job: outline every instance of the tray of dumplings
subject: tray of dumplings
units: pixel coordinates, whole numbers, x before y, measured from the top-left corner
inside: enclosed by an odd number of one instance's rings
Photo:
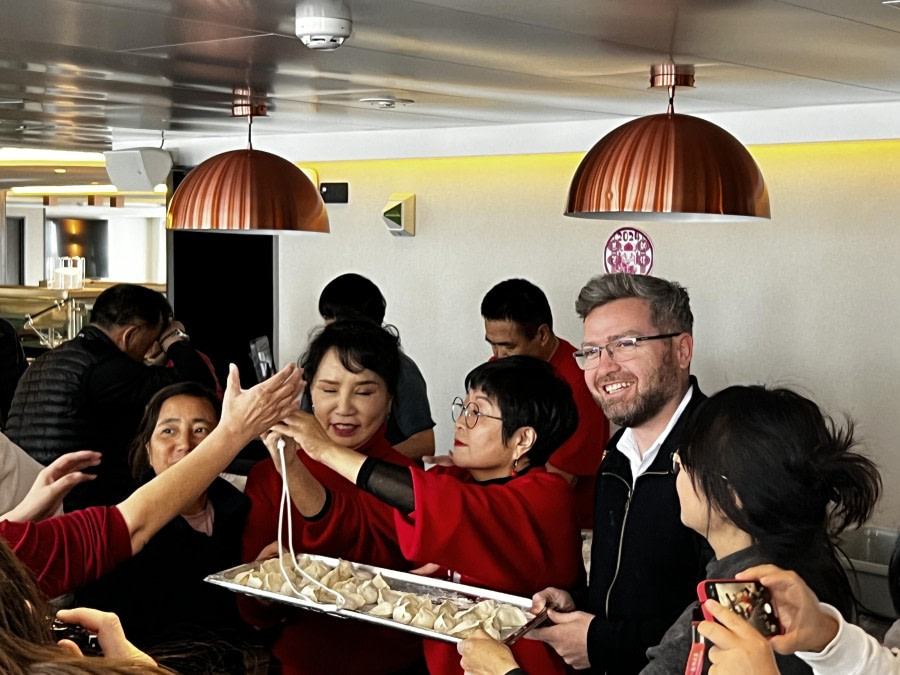
[[[300,554],[295,558],[286,551],[282,556],[238,566],[206,577],[205,581],[250,596],[369,622],[449,642],[459,642],[480,627],[496,639],[510,645],[546,619],[546,611],[536,615],[530,614],[531,599],[485,589],[320,555]]]

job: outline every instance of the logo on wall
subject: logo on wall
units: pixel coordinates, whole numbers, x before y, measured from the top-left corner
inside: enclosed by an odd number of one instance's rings
[[[634,228],[624,227],[615,231],[606,242],[604,254],[604,265],[607,273],[625,273],[646,275],[650,273],[653,263],[653,246],[648,236],[643,232]]]

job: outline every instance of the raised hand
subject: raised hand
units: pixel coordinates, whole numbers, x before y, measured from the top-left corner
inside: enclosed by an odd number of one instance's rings
[[[98,465],[101,460],[101,453],[87,450],[64,454],[40,471],[25,498],[13,509],[4,515],[0,519],[18,522],[37,521],[60,513],[63,500],[76,485],[97,478],[94,474],[82,473],[82,469]]]

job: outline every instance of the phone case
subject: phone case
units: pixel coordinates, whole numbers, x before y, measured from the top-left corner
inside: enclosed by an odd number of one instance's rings
[[[707,590],[711,585],[733,585],[743,587],[753,584],[758,588],[749,598],[745,598],[738,609],[734,606],[728,607],[750,622],[764,637],[770,637],[781,633],[781,627],[768,591],[757,582],[745,581],[733,579],[706,579],[698,584],[697,593],[705,619],[711,621],[715,620],[702,603],[709,599],[716,600],[726,606],[730,604],[718,596],[709,594]],[[763,604],[756,603],[761,597]],[[761,607],[762,611],[757,611]]]

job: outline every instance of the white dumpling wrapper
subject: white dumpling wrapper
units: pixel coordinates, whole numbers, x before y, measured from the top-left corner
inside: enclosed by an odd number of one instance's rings
[[[374,604],[378,602],[378,596],[379,598],[378,590],[373,585],[371,579],[365,581],[358,587],[357,592],[362,595],[366,602],[366,604]]]
[[[411,622],[413,615],[410,610],[408,601],[395,606],[392,613],[392,617],[394,621],[407,625]]]
[[[434,630],[447,635],[457,624],[457,622],[450,613],[443,613],[438,615],[434,622],[433,627]]]
[[[481,622],[473,618],[461,621],[446,634],[462,638],[468,637],[480,626]]]
[[[412,619],[409,625],[427,629],[433,629],[436,619],[435,614],[423,605],[418,611]]]
[[[389,602],[380,602],[368,612],[370,615],[387,618],[391,618],[394,610],[394,605]]]

